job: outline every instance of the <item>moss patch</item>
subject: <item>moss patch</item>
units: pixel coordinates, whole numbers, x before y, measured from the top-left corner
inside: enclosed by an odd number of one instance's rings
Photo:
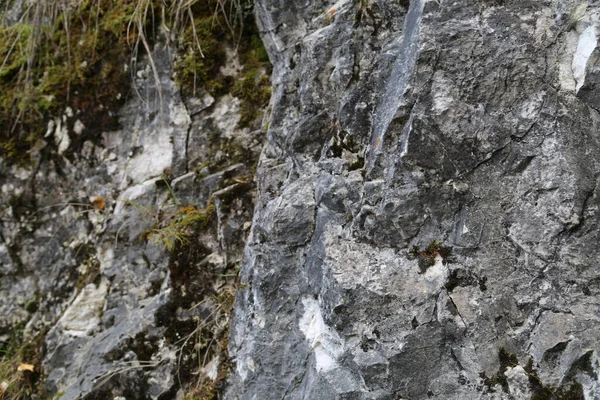
[[[195,96],[200,88],[205,89],[214,96],[223,94],[228,86],[220,73],[220,67],[225,64],[226,56],[222,43],[229,39],[225,29],[226,21],[220,13],[215,16],[216,1],[207,1],[195,3],[191,11],[195,17],[194,22],[185,28],[178,44],[178,56],[174,64],[175,80],[181,90],[182,96]]]
[[[116,128],[118,124],[117,111],[123,104],[129,91],[131,79],[128,69],[133,57],[132,52],[139,43],[140,32],[155,24],[153,13],[140,14],[139,5],[151,7],[151,3],[131,0],[87,0],[74,7],[57,10],[52,14],[39,16],[44,10],[38,1],[23,17],[24,22],[11,26],[0,26],[0,58],[4,61],[0,73],[0,124],[6,128],[0,134],[0,155],[12,161],[23,162],[27,160],[27,152],[46,132],[49,121],[57,117],[68,107],[84,125],[89,138],[93,133]]]
[[[235,82],[231,92],[242,100],[241,111],[241,115],[239,123],[241,127],[249,126],[257,118],[259,111],[269,100],[271,95],[270,80],[268,76],[263,73],[259,68],[252,68],[243,77]]]
[[[500,385],[504,391],[508,393],[508,382],[506,377],[504,374],[507,369],[519,365],[518,359],[515,354],[508,352],[503,346],[499,350],[498,355],[500,366],[497,373],[491,377],[488,378],[485,374],[482,376],[485,385],[493,391],[493,389],[496,385]]]
[[[248,1],[243,2],[240,26],[232,26],[225,15],[214,11],[217,7],[217,1],[212,0],[205,2],[197,2],[191,9],[195,17],[194,24],[190,24],[185,30],[178,46],[178,56],[175,63],[175,80],[184,96],[195,96],[200,88],[206,90],[214,97],[228,92],[242,100],[240,127],[248,127],[260,116],[270,97],[271,91],[269,76],[271,69],[267,53],[259,36],[253,17],[252,8],[254,2]],[[220,68],[225,66],[227,57],[222,43],[229,43],[236,53],[242,67],[242,73],[235,78],[223,75]]]
[[[549,385],[544,385],[533,365],[533,360],[529,359],[528,363],[523,368],[527,375],[530,387],[533,393],[530,400],[583,400],[585,399],[582,385],[575,379],[566,379],[571,382],[565,382],[562,386],[557,388]],[[507,351],[503,346],[499,351],[498,355],[500,367],[497,373],[493,377],[488,377],[482,374],[484,384],[493,392],[496,385],[500,385],[505,392],[509,393],[509,385],[506,377],[504,373],[510,367],[515,367],[520,364],[516,355]],[[577,364],[573,366],[577,369]]]

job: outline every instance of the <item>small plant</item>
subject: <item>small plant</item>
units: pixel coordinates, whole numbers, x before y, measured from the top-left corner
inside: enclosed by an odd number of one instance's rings
[[[174,250],[177,245],[183,245],[189,243],[193,235],[198,231],[206,227],[214,213],[214,205],[209,205],[206,209],[202,210],[193,206],[181,207],[177,207],[176,210],[161,221],[156,228],[152,229],[145,237],[150,238],[155,242],[162,244],[166,249],[170,251]]]
[[[414,258],[417,258],[419,267],[421,273],[424,273],[427,269],[435,264],[436,257],[439,255],[444,262],[449,262],[452,252],[451,247],[445,246],[440,242],[434,240],[423,250],[420,249],[419,246],[414,245],[409,253],[409,255]]]
[[[197,232],[205,228],[214,212],[214,205],[210,204],[207,208],[203,210],[199,209],[195,206],[182,206],[177,197],[166,176],[163,176],[162,180],[157,181],[157,185],[165,187],[169,191],[169,196],[173,203],[174,209],[163,209],[158,212],[156,216],[157,221],[154,228],[146,233],[146,239],[152,238],[153,241],[162,244],[168,251],[173,251],[177,245],[181,245],[188,244],[192,236]]]
[[[22,338],[22,328],[17,328],[9,341],[4,343],[0,343],[0,399],[22,400],[29,399],[36,391],[36,381],[39,377],[39,371],[37,365],[39,365],[39,354],[36,348],[37,340],[25,341]]]
[[[334,20],[336,11],[338,11],[334,8],[331,8],[324,14],[323,19],[323,26],[326,26],[331,24]]]

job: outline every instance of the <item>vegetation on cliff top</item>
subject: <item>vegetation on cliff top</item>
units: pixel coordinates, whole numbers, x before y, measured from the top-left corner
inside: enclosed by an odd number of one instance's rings
[[[132,0],[116,1],[108,0],[82,1],[77,7],[60,6],[58,2],[51,6],[42,1],[34,2],[24,10],[18,22],[12,25],[4,24],[0,27],[0,88],[0,123],[4,128],[0,134],[0,149],[6,158],[22,160],[37,140],[45,135],[50,121],[59,117],[69,107],[83,125],[101,130],[112,129],[118,125],[116,113],[128,94],[130,77],[127,71],[135,59],[135,53],[143,37],[141,33],[155,23],[154,18],[138,8],[141,4]]]
[[[162,36],[177,49],[174,77],[184,96],[195,96],[201,87],[214,96],[230,92],[243,100],[241,125],[247,125],[254,120],[270,96],[270,86],[263,72],[270,67],[254,25],[251,0],[164,0],[85,0],[71,5],[69,1],[50,2],[34,1],[21,11],[18,20],[10,20],[5,12],[0,17],[0,104],[0,157],[15,162],[24,163],[41,138],[52,134],[59,124],[74,124],[76,120],[84,127],[85,138],[94,140],[94,134],[118,127],[118,110],[133,91],[132,83],[137,64],[144,55],[151,54],[153,42]],[[222,43],[228,43],[237,50],[244,69],[242,78],[226,77],[219,71],[227,59]],[[60,119],[64,113],[74,116],[67,121]],[[152,58],[148,57],[149,63],[157,80]],[[69,132],[75,127],[67,126]]]

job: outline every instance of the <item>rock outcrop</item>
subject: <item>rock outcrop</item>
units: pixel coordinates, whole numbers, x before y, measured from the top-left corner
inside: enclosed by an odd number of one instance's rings
[[[231,329],[230,350],[236,361],[227,392],[227,399],[501,399],[600,398],[600,302],[600,277],[598,247],[600,140],[597,92],[599,4],[582,5],[573,1],[460,1],[418,0],[387,2],[375,0],[314,2],[257,0],[256,16],[273,65],[274,98],[268,133],[256,175],[258,197]]]
[[[226,354],[229,319],[245,243],[254,207],[252,176],[264,137],[259,118],[243,128],[239,123],[244,102],[228,93],[213,97],[203,90],[183,98],[173,79],[174,50],[163,33],[155,38],[151,60],[140,56],[130,96],[119,114],[119,130],[97,132],[99,127],[83,125],[78,110],[67,109],[50,123],[48,133],[22,158],[31,159],[23,166],[2,158],[0,241],[0,342],[3,357],[0,364],[0,398],[120,399],[171,399],[192,398],[197,392],[208,396],[217,392],[228,366]],[[239,79],[244,67],[231,47],[226,62],[232,83]],[[28,371],[17,371],[18,363],[31,364]],[[23,339],[24,345],[16,350],[13,345]]]
[[[41,388],[26,388],[30,398],[160,400],[219,396],[229,399],[390,399],[600,399],[600,256],[596,254],[600,213],[600,63],[599,59],[600,3],[569,0],[339,0],[256,0],[254,11],[272,66],[273,97],[263,123],[252,113],[268,91],[252,91],[266,77],[255,64],[247,76],[231,48],[217,51],[222,77],[233,93],[213,96],[196,87],[195,59],[180,67],[164,25],[152,39],[152,59],[138,57],[131,97],[114,88],[118,116],[108,104],[103,112],[121,126],[114,130],[91,126],[78,109],[65,108],[28,149],[26,165],[0,158],[0,350],[25,337],[27,345],[8,366]],[[4,17],[8,24],[19,24],[22,0]],[[194,81],[194,90],[175,85],[173,71]],[[0,374],[1,398],[9,382]],[[233,323],[227,326],[235,292]]]

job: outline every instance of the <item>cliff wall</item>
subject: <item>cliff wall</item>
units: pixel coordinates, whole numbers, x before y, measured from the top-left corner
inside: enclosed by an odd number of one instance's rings
[[[596,1],[587,6],[569,1],[311,1],[257,1],[257,19],[274,68],[273,112],[257,172],[258,198],[235,309],[230,348],[237,362],[227,399],[500,399],[599,398],[598,366],[599,328],[598,210],[599,116],[596,92],[598,12]]]
[[[0,390],[6,398],[115,399],[466,399],[600,399],[600,279],[598,243],[600,140],[599,56],[600,3],[565,0],[398,0],[283,0],[170,2],[96,0],[61,9],[25,7],[56,3],[16,1],[4,11],[0,34],[0,158]],[[34,30],[54,17],[55,30]],[[250,22],[255,18],[266,52]],[[43,51],[32,57],[31,43]]]

